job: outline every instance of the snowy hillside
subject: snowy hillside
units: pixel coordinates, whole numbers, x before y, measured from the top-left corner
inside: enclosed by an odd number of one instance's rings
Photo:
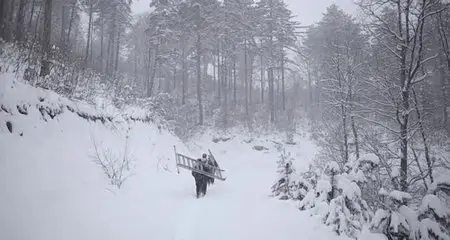
[[[114,109],[104,109],[69,100],[49,91],[33,88],[25,84],[13,81],[13,75],[2,74],[0,98],[1,111],[0,144],[1,153],[0,166],[0,190],[3,199],[0,208],[0,239],[228,239],[295,239],[300,236],[308,238],[333,239],[338,238],[333,232],[305,213],[296,210],[293,202],[282,202],[268,197],[269,189],[275,177],[276,160],[282,137],[272,136],[252,136],[241,133],[219,135],[211,132],[205,133],[185,145],[178,138],[154,123],[130,120],[131,114],[120,114]],[[188,171],[182,170],[178,176],[175,169],[173,145],[177,145],[177,151],[194,156],[211,148],[228,178],[225,182],[215,182],[204,199],[195,199],[193,178]],[[95,161],[95,145],[101,154],[110,152],[109,156],[123,157],[128,135],[128,157],[133,160],[130,165],[130,175],[120,189],[112,185],[100,166]],[[292,151],[299,158],[298,168],[306,167],[315,152],[314,146],[305,138],[298,137],[298,145],[286,145],[287,150]]]
[[[111,112],[99,111],[85,104],[71,102],[49,91],[34,89],[20,83],[7,82],[8,76],[3,75],[0,97],[1,113],[0,148],[2,153],[0,163],[0,188],[2,193],[2,203],[0,209],[1,239],[103,239],[110,235],[121,240],[121,232],[127,232],[123,223],[129,218],[136,220],[141,213],[132,209],[144,200],[146,206],[152,197],[155,209],[172,198],[162,197],[161,189],[167,191],[177,185],[164,184],[160,182],[182,180],[169,172],[173,170],[173,145],[177,145],[183,150],[183,144],[175,137],[166,131],[160,131],[156,125],[130,120],[128,126],[123,117],[115,115]],[[110,149],[112,154],[123,157],[126,135],[129,135],[129,155],[135,159],[131,166],[130,176],[119,190],[111,185],[99,165],[95,163],[94,140],[101,152],[106,152]],[[154,225],[156,229],[160,229],[156,222],[164,222],[153,214],[143,214],[147,219],[146,225]],[[17,106],[22,106],[26,113],[20,113]],[[7,122],[11,123],[12,134],[8,131]],[[146,236],[141,232],[136,232],[137,236]],[[142,192],[143,189],[153,189],[148,192]],[[145,196],[135,196],[141,193]]]

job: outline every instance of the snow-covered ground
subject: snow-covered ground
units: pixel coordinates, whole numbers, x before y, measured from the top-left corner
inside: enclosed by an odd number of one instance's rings
[[[282,142],[282,136],[267,135],[252,137],[242,132],[235,132],[228,141],[215,143],[211,140],[218,134],[208,132],[187,143],[183,143],[175,136],[154,124],[130,121],[129,125],[120,117],[104,123],[88,121],[63,107],[63,112],[52,119],[47,116],[46,121],[37,107],[47,104],[56,108],[65,104],[92,114],[108,114],[85,104],[73,102],[41,89],[35,89],[21,83],[3,80],[12,78],[6,74],[0,74],[0,103],[5,110],[0,111],[0,239],[183,239],[187,240],[218,239],[230,240],[249,239],[347,239],[338,236],[308,213],[296,210],[295,202],[281,201],[269,197],[270,188],[276,176],[276,161],[279,156],[276,142]],[[210,149],[225,172],[227,181],[218,181],[210,187],[206,196],[200,200],[195,198],[194,180],[188,171],[182,170],[177,175],[174,161],[173,145],[179,152],[195,157]],[[119,189],[110,185],[107,177],[93,159],[94,151],[93,142],[108,149],[119,156],[123,154],[128,127],[128,145],[131,154],[134,158],[133,173]],[[296,136],[297,145],[286,145],[286,150],[296,158],[296,167],[300,170],[307,167],[315,152],[315,147],[306,137]],[[28,115],[18,113],[17,105],[26,106]],[[256,151],[253,146],[264,146],[268,150]],[[6,125],[7,121],[11,122],[13,130],[11,134]]]

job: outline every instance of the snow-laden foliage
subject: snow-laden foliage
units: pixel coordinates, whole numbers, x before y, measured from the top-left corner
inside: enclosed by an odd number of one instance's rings
[[[447,172],[447,173],[435,179],[435,180],[430,186],[429,191],[432,192],[436,192],[441,191],[450,196],[450,173]]]
[[[309,190],[303,199],[299,204],[299,209],[302,210],[310,209],[314,209],[324,204],[328,205],[328,196],[331,191],[332,187],[329,181],[327,181],[322,179],[318,181],[316,185],[313,189]]]
[[[331,225],[335,231],[339,234],[344,234],[354,238],[356,238],[357,230],[361,230],[361,223],[357,220],[353,220],[352,214],[350,210],[346,206],[346,198],[343,196],[339,196],[333,199],[332,199],[329,205],[329,213],[325,221],[325,225]]]
[[[423,199],[418,211],[419,216],[420,224],[418,231],[419,239],[428,240],[438,240],[443,239],[447,240],[450,239],[450,210],[436,195],[428,194]]]
[[[294,195],[293,189],[295,191],[293,182],[291,181],[291,177],[295,170],[292,165],[293,160],[290,156],[290,154],[287,154],[284,150],[281,154],[280,158],[277,162],[278,167],[277,172],[279,176],[277,181],[272,187],[272,194],[282,200],[292,199]]]
[[[316,184],[317,180],[317,175],[312,171],[307,171],[299,174],[295,174],[295,172],[291,177],[291,187],[292,199],[295,200],[303,200],[306,196],[309,190]]]
[[[398,191],[394,191],[388,194],[389,202],[386,206],[390,208],[384,209],[378,209],[375,214],[370,224],[371,231],[378,233],[382,233],[390,239],[397,239],[408,238],[411,234],[412,224],[411,219],[415,218],[410,216],[405,216],[405,213],[409,213],[414,212],[404,204],[406,199],[402,197],[407,196],[407,193],[403,193]]]
[[[312,170],[310,166],[308,171],[302,172],[297,172],[293,165],[295,159],[291,155],[291,153],[286,151],[282,144],[273,142],[276,144],[276,147],[281,154],[279,160],[277,160],[277,172],[278,176],[275,183],[272,185],[271,192],[272,190],[271,196],[279,197],[281,200],[285,200],[289,199],[294,200],[303,200],[307,194],[309,190],[315,186],[317,182],[317,174]]]
[[[412,197],[409,193],[396,190],[394,190],[389,193],[389,197],[393,200],[400,203],[406,203],[408,201],[412,199]]]
[[[339,165],[335,162],[330,162],[325,168],[324,174],[314,187],[308,192],[303,200],[299,204],[300,210],[312,209],[312,214],[319,215],[325,224],[332,226],[333,230],[339,235],[343,234],[353,238],[357,238],[365,223],[369,221],[370,213],[367,204],[362,198],[360,189],[357,183],[351,179],[347,173],[341,171]]]
[[[349,179],[357,183],[361,190],[361,194],[363,198],[367,201],[372,210],[378,206],[377,197],[378,199],[378,190],[380,186],[379,167],[380,162],[378,157],[374,154],[370,153],[362,154],[359,158],[350,160],[345,166]]]
[[[446,205],[435,195],[428,194],[423,198],[420,206],[417,211],[411,207],[407,205],[412,196],[408,193],[395,190],[387,194],[388,200],[385,205],[385,209],[381,208],[377,210],[370,224],[371,231],[384,234],[389,239],[433,240],[445,240],[450,239],[449,231],[450,221],[450,211]]]

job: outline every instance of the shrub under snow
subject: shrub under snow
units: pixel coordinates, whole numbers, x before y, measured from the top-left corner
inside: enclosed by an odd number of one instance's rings
[[[333,227],[337,234],[343,234],[356,239],[358,234],[362,229],[363,225],[369,220],[369,211],[366,203],[361,197],[361,191],[356,182],[352,181],[348,174],[341,172],[339,166],[336,162],[330,162],[325,169],[325,174],[315,187],[309,191],[304,199],[300,202],[299,207],[302,210],[311,209],[313,214],[319,215],[325,224]]]
[[[419,215],[418,217],[420,221],[420,226],[418,230],[419,239],[427,240],[430,239],[450,239],[450,210],[436,195],[428,194],[423,199],[418,211]]]
[[[418,211],[414,210],[407,205],[407,201],[411,199],[411,195],[405,192],[394,190],[388,194],[390,200],[386,205],[386,209],[378,209],[374,216],[370,225],[371,231],[381,233],[388,237],[388,239],[400,239],[423,240],[446,240],[450,239],[449,231],[450,227],[450,211],[445,205],[437,196],[429,194],[424,197]]]
[[[296,190],[294,185],[293,187],[293,183],[291,180],[292,176],[295,171],[292,165],[293,160],[284,150],[280,157],[280,158],[277,162],[278,168],[277,172],[279,175],[279,177],[275,184],[272,187],[272,195],[280,198],[278,199],[285,200],[291,199],[294,197],[294,193]]]

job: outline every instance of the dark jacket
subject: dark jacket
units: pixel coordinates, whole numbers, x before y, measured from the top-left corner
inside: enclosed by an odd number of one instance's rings
[[[197,161],[195,165],[194,166],[195,169],[197,169],[205,171],[207,170],[204,163],[202,163],[200,159],[197,159]],[[202,178],[206,177],[206,176],[202,174],[195,171],[192,171],[192,175],[196,180],[198,179],[200,180]]]

